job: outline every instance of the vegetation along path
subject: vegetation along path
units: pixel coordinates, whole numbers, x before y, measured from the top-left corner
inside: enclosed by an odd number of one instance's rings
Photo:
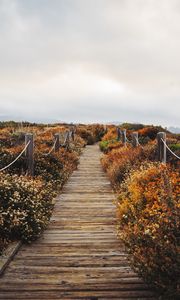
[[[100,161],[100,153],[97,145],[86,147],[80,160],[80,164],[78,168],[73,174],[64,188],[62,193],[57,199],[52,219],[48,228],[40,239],[30,245],[23,245],[20,250],[3,275],[0,279],[0,299],[46,299],[50,300],[59,299],[150,299],[155,299],[151,290],[131,269],[122,245],[116,236],[115,221],[115,208],[112,201],[113,197],[113,193],[109,182],[101,168]]]

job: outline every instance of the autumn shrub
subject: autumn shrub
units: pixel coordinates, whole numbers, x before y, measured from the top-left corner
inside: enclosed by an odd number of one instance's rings
[[[106,141],[117,140],[117,128],[113,126],[114,127],[110,127],[107,132],[108,133],[105,133],[102,139],[102,141]]]
[[[117,211],[118,233],[119,237],[123,240],[130,254],[132,263],[136,271],[145,279],[149,282],[153,283],[162,291],[168,294],[169,299],[173,299],[178,294],[178,290],[180,266],[180,261],[179,252],[180,246],[179,242],[180,208],[179,199],[180,201],[180,182],[179,171],[173,171],[163,164],[157,163],[146,163],[137,170],[132,170],[124,182],[122,183],[117,202]]]
[[[85,139],[86,144],[88,145],[92,145],[96,142],[95,138],[93,134],[90,130],[88,130],[85,128],[79,128],[77,129],[77,133],[84,141]]]
[[[139,166],[144,160],[148,160],[150,161],[154,159],[155,155],[155,145],[153,144],[149,144],[151,145],[148,145],[143,148],[139,147],[133,148],[129,146],[130,147],[123,147],[116,149],[113,150],[103,156],[101,160],[102,165],[114,187],[117,188],[123,179],[125,178],[132,167]]]
[[[119,140],[118,139],[117,128],[113,126],[114,127],[110,127],[104,135],[102,139],[99,144],[100,150],[105,153],[107,153],[114,149],[117,149],[123,146],[122,142]]]
[[[52,184],[54,184],[61,185],[61,184],[63,181],[63,172],[64,174],[63,166],[64,168],[62,160],[58,160],[53,153],[47,156],[45,156],[41,154],[35,153],[34,171],[34,175],[37,176],[41,176],[45,182],[52,182]]]
[[[162,127],[156,126],[148,126],[146,127],[145,127],[141,129],[138,130],[139,137],[142,138],[150,138],[148,139],[152,140],[156,139],[157,135],[157,133],[161,131],[166,131],[161,128]]]
[[[144,128],[145,126],[145,125],[137,123],[122,123],[121,126],[123,128],[130,131],[136,131]]]
[[[94,137],[95,141],[96,142],[100,141],[104,135],[106,130],[103,125],[99,124],[92,124],[94,125],[89,125],[88,128],[92,133]]]
[[[19,154],[22,151],[23,147],[21,146],[15,146],[17,147],[6,148],[4,147],[0,148],[0,169],[8,165],[13,161],[15,160],[15,159]],[[8,172],[12,174],[17,174],[21,175],[21,174],[25,173],[27,162],[25,156],[23,155],[11,166],[8,168]]]
[[[76,130],[76,134],[80,136],[83,140],[84,139],[87,145],[92,145],[97,142],[101,140],[101,139],[105,133],[105,129],[103,125],[98,124],[94,124],[92,125],[81,125],[77,126]]]
[[[123,146],[122,142],[118,141],[116,140],[118,139],[113,139],[115,140],[104,140],[99,143],[100,150],[105,153],[107,153],[112,150],[115,149],[117,149]]]
[[[69,149],[73,151],[79,155],[82,153],[82,149],[86,146],[86,143],[80,136],[76,135],[75,136],[73,143],[71,140]]]
[[[0,182],[0,233],[1,239],[8,241],[9,240],[20,239],[24,241],[28,242],[37,238],[41,233],[48,223],[51,213],[53,207],[52,200],[55,194],[53,192],[51,184],[46,183],[39,178],[36,178],[36,180],[23,176],[12,175],[5,173],[1,173]]]
[[[10,147],[14,147],[20,144],[24,141],[24,136],[25,136],[23,132],[19,131],[15,131],[11,128],[7,128],[0,129],[0,147],[4,147],[8,148]]]

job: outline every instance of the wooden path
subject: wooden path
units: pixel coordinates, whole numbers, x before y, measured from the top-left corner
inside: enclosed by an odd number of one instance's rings
[[[75,171],[64,188],[63,192],[58,198],[50,225],[42,237],[33,244],[23,246],[10,264],[2,278],[0,278],[0,299],[14,299],[18,300],[27,299],[35,300],[46,299],[50,300],[59,299],[117,299],[121,300],[126,299],[154,299],[153,294],[149,288],[130,268],[121,243],[116,237],[115,220],[115,209],[112,202],[113,194],[109,182],[101,168],[100,161],[100,153],[97,146],[87,146],[80,160],[80,164],[77,171]]]

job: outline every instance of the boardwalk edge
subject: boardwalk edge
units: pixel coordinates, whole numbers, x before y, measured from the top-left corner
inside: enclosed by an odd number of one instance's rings
[[[16,241],[11,243],[10,243],[3,253],[1,257],[0,258],[0,276],[2,276],[5,270],[16,254],[20,248],[22,244],[22,242],[20,241]]]

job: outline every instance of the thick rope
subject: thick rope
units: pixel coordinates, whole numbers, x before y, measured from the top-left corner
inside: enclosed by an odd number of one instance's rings
[[[138,138],[136,136],[135,138],[139,147],[140,145],[143,149],[143,147],[139,142]]]
[[[26,150],[29,145],[31,141],[29,141],[21,152],[16,158],[17,159],[15,159],[9,164],[1,169],[0,168],[0,172],[5,170],[15,163],[22,155]]]
[[[131,144],[131,142],[126,136],[126,141]]]
[[[165,141],[161,138],[161,140],[164,144],[171,154],[175,156],[176,158],[180,160],[180,157],[175,154],[168,146]]]
[[[62,146],[65,146],[68,138],[69,136],[69,132],[66,132],[65,134],[65,138],[63,143]]]
[[[53,151],[55,147],[57,140],[57,138],[56,138],[52,147],[48,153],[42,155],[46,156],[50,155]]]

